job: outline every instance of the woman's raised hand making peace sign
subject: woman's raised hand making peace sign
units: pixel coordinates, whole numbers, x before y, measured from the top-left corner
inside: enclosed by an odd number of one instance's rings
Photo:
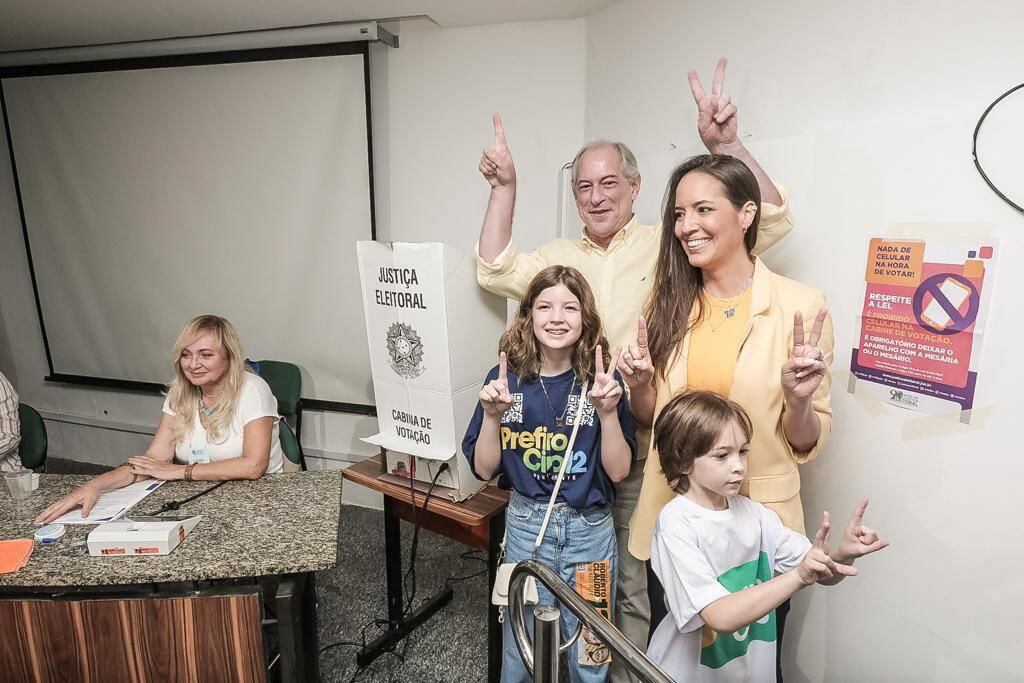
[[[818,345],[828,313],[828,309],[822,308],[815,318],[810,334],[805,338],[803,316],[798,310],[794,317],[793,348],[788,360],[782,365],[781,376],[782,389],[787,403],[809,399],[820,384],[827,371],[827,367],[823,360],[823,353]]]

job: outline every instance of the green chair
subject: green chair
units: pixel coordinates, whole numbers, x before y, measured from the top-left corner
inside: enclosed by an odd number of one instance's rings
[[[283,452],[290,461],[299,465],[302,470],[307,470],[306,464],[300,441],[301,433],[301,399],[302,381],[300,369],[294,364],[286,362],[269,360],[261,360],[256,362],[258,373],[268,384],[278,403],[278,411],[282,417],[283,424],[278,431]]]
[[[23,467],[31,469],[37,472],[44,472],[48,446],[48,440],[44,421],[38,412],[27,404],[19,403],[18,410],[20,423],[21,439],[19,446],[19,456]]]

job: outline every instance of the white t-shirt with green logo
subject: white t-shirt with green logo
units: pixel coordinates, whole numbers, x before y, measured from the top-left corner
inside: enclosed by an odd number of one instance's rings
[[[776,513],[744,496],[730,498],[728,509],[720,511],[707,509],[678,494],[659,514],[652,545],[651,563],[664,588],[669,614],[654,632],[647,654],[676,681],[697,682],[703,681],[772,682],[776,680],[776,618],[774,610],[760,620],[732,633],[717,633],[705,625],[699,614],[709,604],[729,594],[763,582],[798,565],[811,546],[807,538],[784,527]]]

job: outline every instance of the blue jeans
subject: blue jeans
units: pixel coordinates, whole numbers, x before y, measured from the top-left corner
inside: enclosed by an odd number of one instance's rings
[[[615,531],[610,506],[576,510],[563,503],[554,505],[542,545],[534,557],[534,544],[545,514],[546,503],[531,500],[513,491],[507,511],[505,562],[514,563],[533,558],[548,566],[575,590],[576,586],[576,564],[610,560],[611,596],[610,604],[614,606],[618,569],[618,557]],[[529,683],[531,679],[521,659],[512,633],[510,617],[506,611],[503,627],[503,644],[502,683]],[[573,683],[602,683],[608,679],[609,665],[592,666],[579,664],[580,637],[567,652],[570,678]],[[576,616],[561,606],[561,634],[563,643],[574,633],[577,623]],[[552,595],[541,583],[537,582],[539,605],[557,604]],[[533,632],[533,605],[527,605],[524,611],[531,636]]]

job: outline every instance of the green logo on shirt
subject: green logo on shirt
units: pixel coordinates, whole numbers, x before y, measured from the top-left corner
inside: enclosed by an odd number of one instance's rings
[[[774,609],[760,620],[731,633],[717,633],[708,627],[704,628],[700,663],[716,670],[729,662],[746,654],[750,643],[756,640],[774,643],[776,639],[776,618]],[[718,582],[731,593],[762,583],[772,578],[772,567],[766,552],[761,552],[758,558],[729,570],[718,577]]]

